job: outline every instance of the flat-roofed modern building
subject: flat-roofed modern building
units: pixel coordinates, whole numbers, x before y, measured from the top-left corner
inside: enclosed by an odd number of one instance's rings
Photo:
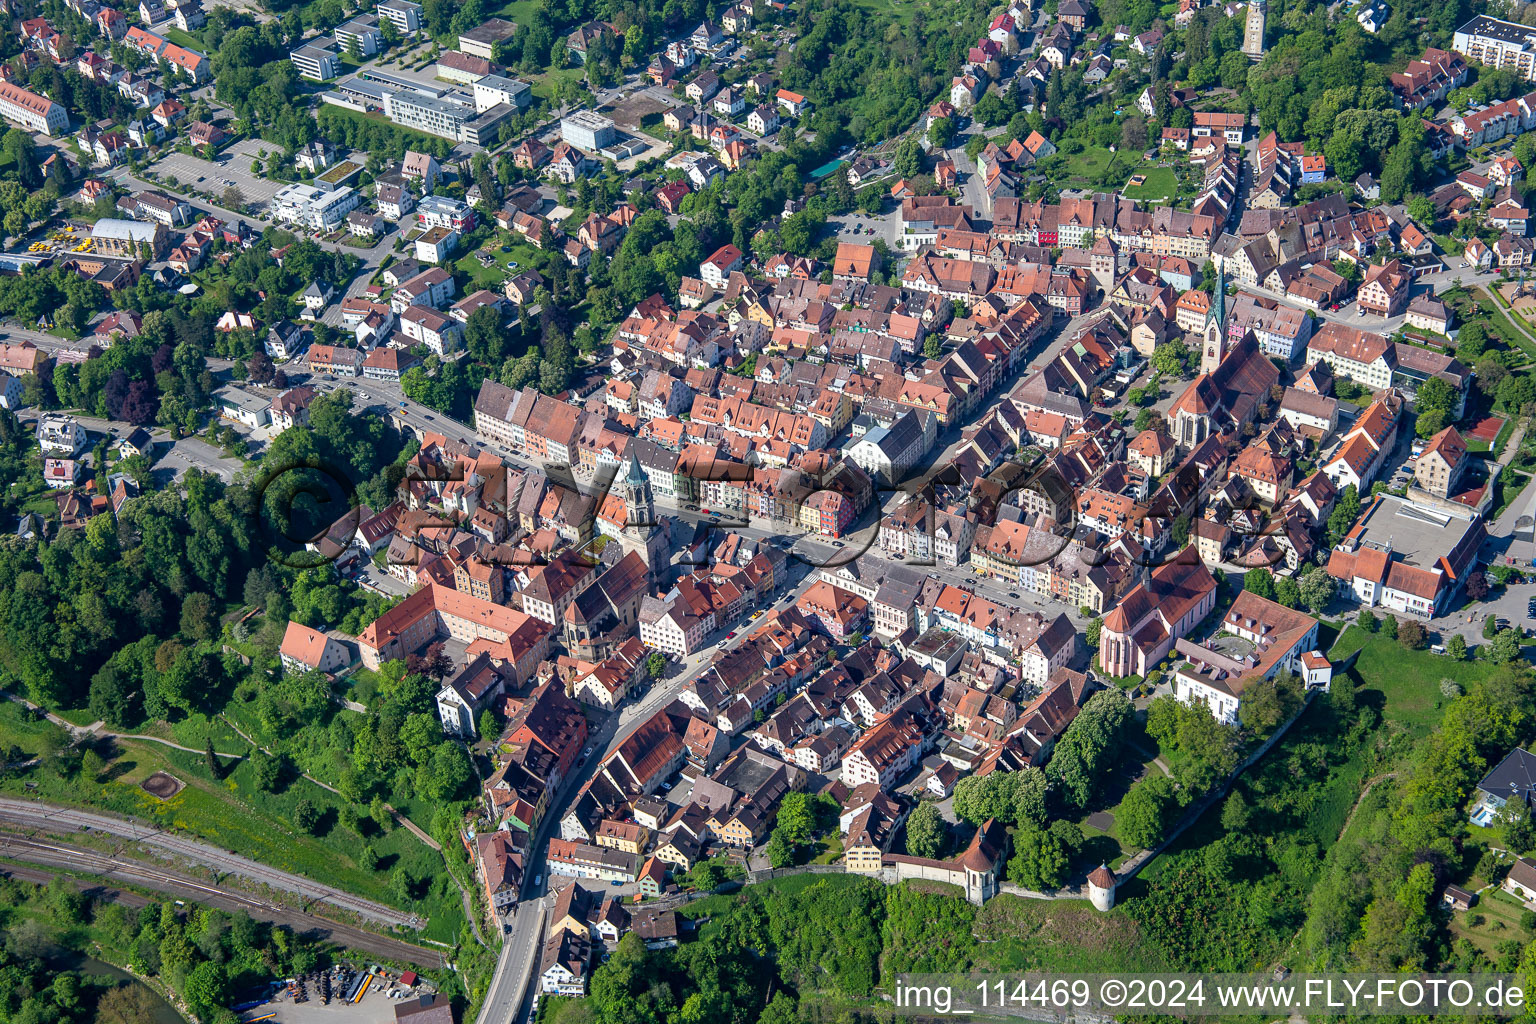
[[[30,130],[51,136],[67,132],[69,124],[67,111],[63,106],[49,99],[8,82],[0,82],[0,116],[22,125]]]
[[[385,0],[377,6],[377,12],[380,18],[392,22],[402,35],[410,36],[418,32],[421,27],[422,6],[409,0]]]
[[[353,40],[357,42],[359,53],[365,57],[375,56],[383,47],[383,39],[379,16],[375,14],[364,14],[356,17],[336,28],[334,36],[338,48],[343,52],[348,52]]]
[[[290,52],[290,60],[302,77],[316,81],[329,81],[335,78],[340,72],[341,65],[339,55],[328,47],[311,44],[306,44]]]
[[[480,79],[473,84],[476,112],[484,113],[499,104],[506,104],[520,110],[530,105],[532,97],[530,84],[519,80],[493,74]]]
[[[1492,67],[1513,69],[1525,80],[1536,80],[1536,29],[1515,22],[1505,21],[1485,15],[1478,15],[1455,31],[1453,38],[1452,49],[1470,59]]]
[[[426,96],[440,97],[452,92],[454,87],[439,83],[432,79],[419,74],[381,68],[376,65],[370,65],[359,70],[354,79],[378,84],[387,90],[419,93]]]
[[[500,128],[518,112],[512,105],[502,103],[494,105],[465,125],[462,140],[475,145],[490,147],[500,142]]]
[[[511,38],[515,32],[517,27],[515,23],[504,19],[492,17],[475,28],[459,34],[459,50],[489,60],[494,59],[494,48],[497,43]]]
[[[1474,569],[1487,534],[1480,515],[1472,508],[1443,503],[1432,506],[1384,492],[1370,499],[1344,540],[1332,550],[1326,569],[1340,583],[1339,592],[1368,608],[1380,606],[1390,612],[1428,619],[1441,614]]]
[[[464,140],[466,126],[477,117],[474,105],[448,96],[432,97],[415,93],[392,93],[385,96],[384,110],[387,117],[396,124],[456,141]]]
[[[593,111],[587,110],[579,110],[561,120],[561,134],[562,140],[577,148],[587,152],[596,152],[610,145],[616,137],[616,133],[613,121]]]
[[[359,197],[353,189],[345,187],[327,191],[307,184],[297,183],[285,186],[272,197],[271,208],[276,219],[324,231],[334,230],[343,224],[348,213],[359,205]]]

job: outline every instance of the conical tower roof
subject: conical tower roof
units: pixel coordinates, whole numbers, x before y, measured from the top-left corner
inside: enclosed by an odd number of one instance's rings
[[[627,485],[640,486],[648,483],[648,478],[638,460],[632,446],[628,454],[625,470],[625,481]]]

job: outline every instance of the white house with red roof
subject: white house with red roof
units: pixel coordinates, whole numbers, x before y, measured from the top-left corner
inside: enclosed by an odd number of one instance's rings
[[[312,628],[290,621],[287,626],[280,649],[280,657],[285,669],[290,672],[299,673],[313,671],[334,672],[350,663],[350,654],[346,645],[340,641]]]
[[[724,289],[732,272],[741,269],[744,263],[743,252],[731,243],[722,246],[700,265],[700,278],[717,289]]]

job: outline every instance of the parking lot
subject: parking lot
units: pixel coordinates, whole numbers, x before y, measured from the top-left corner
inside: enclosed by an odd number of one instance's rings
[[[838,240],[870,244],[878,237],[893,249],[899,248],[898,235],[900,230],[898,211],[893,209],[888,212],[874,216],[858,212],[852,212],[829,221],[829,225],[835,230]]]
[[[285,992],[280,993],[271,1001],[251,1012],[250,1017],[259,1017],[272,1012],[271,1024],[377,1024],[381,1021],[393,1019],[394,1008],[400,1004],[400,998],[409,998],[422,989],[408,990],[393,981],[383,984],[373,983],[356,1003],[346,1003],[339,996],[333,997],[329,1005],[323,1004],[314,985],[309,986],[309,999],[298,1004]]]
[[[157,173],[175,177],[185,190],[206,191],[220,197],[230,181],[240,189],[246,203],[264,206],[281,187],[281,183],[258,177],[249,172],[253,155],[241,152],[242,145],[252,147],[253,151],[261,145],[247,142],[239,144],[220,154],[215,162],[177,152],[168,153],[152,166]],[[276,147],[264,144],[269,153]]]
[[[89,225],[78,226],[71,224],[54,230],[40,231],[29,237],[28,252],[36,254],[55,253],[66,255],[73,253],[90,253],[93,248]]]
[[[240,460],[226,457],[220,449],[197,437],[189,437],[177,440],[165,451],[152,467],[158,479],[168,472],[172,479],[180,479],[189,469],[196,468],[201,471],[216,474],[227,483],[233,480],[235,473],[244,465]]]

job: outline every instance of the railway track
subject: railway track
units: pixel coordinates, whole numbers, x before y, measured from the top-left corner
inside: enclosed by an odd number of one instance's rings
[[[419,966],[438,968],[446,965],[443,953],[289,907],[241,890],[212,885],[183,874],[49,839],[0,831],[0,857],[36,867],[0,865],[0,873],[44,884],[54,876],[52,869],[86,874],[231,911],[245,911],[255,918],[286,925],[303,934]],[[148,900],[137,894],[102,886],[95,890],[77,879],[75,884],[101,898],[132,905],[142,905]]]

